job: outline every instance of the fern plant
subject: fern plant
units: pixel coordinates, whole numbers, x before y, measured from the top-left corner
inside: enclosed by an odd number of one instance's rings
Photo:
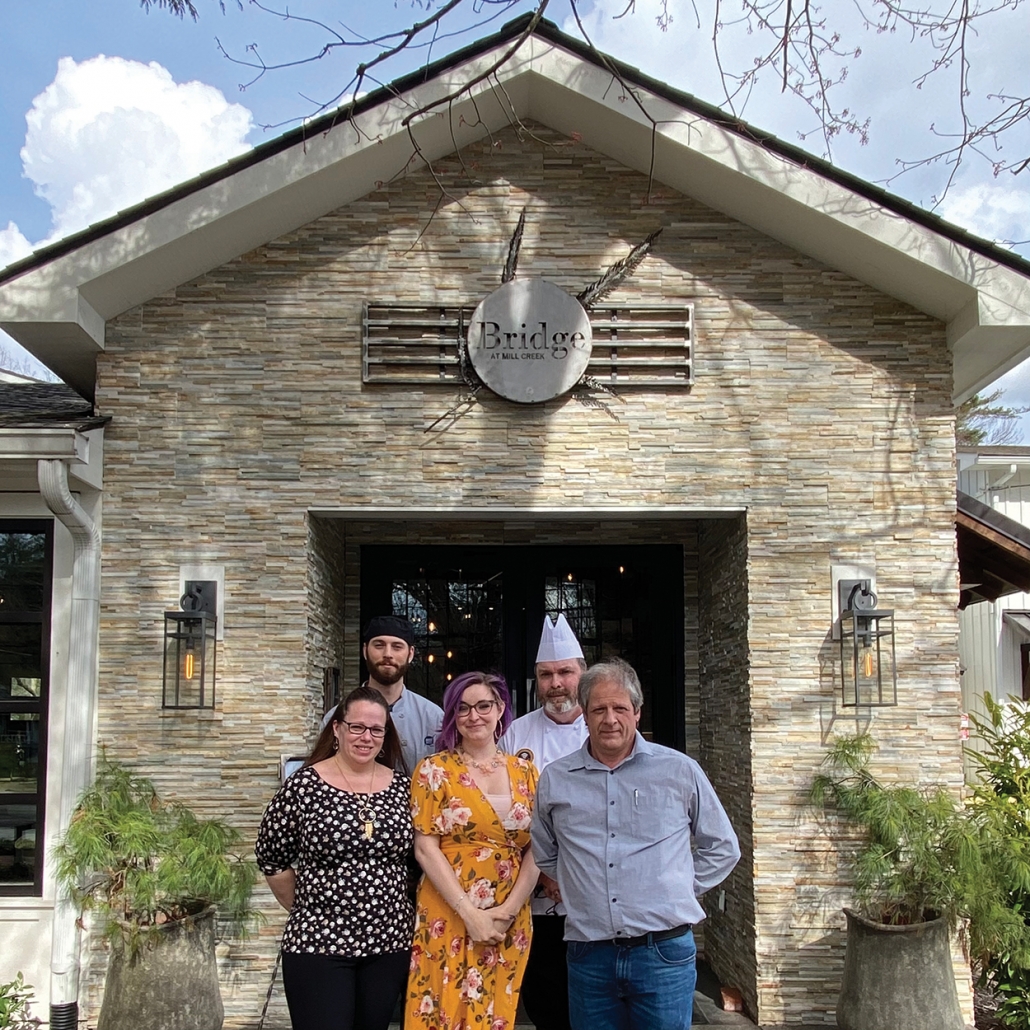
[[[1023,966],[1030,964],[1030,933],[1019,907],[1013,904],[1012,885],[1021,883],[1030,891],[1030,838],[988,805],[965,806],[941,784],[917,787],[880,782],[868,768],[875,746],[868,734],[837,738],[824,760],[826,771],[815,776],[811,792],[813,802],[836,812],[862,832],[863,839],[855,860],[855,894],[864,915],[877,922],[895,925],[917,923],[944,916],[953,928],[962,920],[966,925],[971,954],[980,960],[1003,951]]]
[[[135,946],[142,936],[169,922],[196,915],[210,905],[218,906],[220,917],[242,929],[250,914],[249,899],[257,874],[256,865],[235,853],[241,838],[236,830],[221,820],[199,820],[186,806],[163,804],[150,780],[136,776],[119,764],[103,758],[94,783],[81,794],[66,834],[54,849],[58,877],[84,911],[95,911],[108,938],[118,935]]]

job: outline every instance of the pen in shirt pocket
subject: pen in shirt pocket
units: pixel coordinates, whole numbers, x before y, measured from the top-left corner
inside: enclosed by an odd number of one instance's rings
[[[638,803],[639,791],[636,789],[634,789],[633,796],[634,794],[634,805],[636,808]]]

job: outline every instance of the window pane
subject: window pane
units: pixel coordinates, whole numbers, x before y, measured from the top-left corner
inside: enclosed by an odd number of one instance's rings
[[[5,794],[36,794],[39,758],[40,730],[40,713],[0,713],[0,798]]]
[[[16,612],[43,610],[45,594],[46,536],[41,533],[14,533],[0,532],[0,611],[6,614]]]
[[[0,623],[0,700],[31,700],[40,698],[42,685],[41,653],[42,649],[42,624]]]
[[[453,677],[468,670],[495,671],[502,667],[502,608],[503,578],[500,572],[472,580],[452,578],[441,570],[428,570],[428,575],[393,581],[393,614],[408,617],[414,626],[416,656],[405,677],[407,686],[437,702]]]
[[[34,805],[13,804],[9,805],[0,803],[0,885],[32,884],[35,878],[36,842],[36,809]]]

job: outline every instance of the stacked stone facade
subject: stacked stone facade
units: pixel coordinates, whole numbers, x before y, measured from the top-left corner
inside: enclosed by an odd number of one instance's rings
[[[960,784],[951,367],[942,324],[678,193],[663,188],[582,145],[539,127],[503,133],[464,152],[470,183],[456,157],[435,162],[436,181],[423,171],[375,188],[366,196],[113,320],[98,365],[98,407],[113,418],[106,435],[99,737],[113,755],[134,763],[168,795],[232,820],[250,837],[278,782],[279,758],[307,747],[321,703],[323,667],[341,665],[345,685],[356,683],[360,546],[363,542],[682,543],[684,548],[687,738],[727,802],[746,853],[726,887],[726,911],[710,898],[706,952],[722,979],[743,989],[751,1014],[763,1023],[830,1023],[843,955],[840,904],[847,899],[847,871],[833,839],[804,805],[806,787],[833,732],[869,728],[888,774]],[[482,391],[471,411],[444,431],[425,430],[457,400],[453,388],[361,385],[362,301],[474,302],[497,286],[510,234],[523,206],[528,212],[519,275],[544,277],[575,293],[657,226],[665,229],[657,249],[618,292],[624,302],[695,304],[695,384],[689,391],[625,390],[617,421],[568,397],[521,407]],[[853,717],[840,708],[830,624],[830,565],[875,564],[881,598],[897,611],[899,707]],[[177,599],[180,564],[225,567],[225,612],[215,712],[164,712],[160,709],[162,616]],[[256,1021],[275,954],[280,919],[262,892],[270,920],[252,939],[223,948],[227,1012],[237,1022]],[[676,523],[642,515],[635,525],[594,516],[547,521],[476,522],[461,518],[462,507],[559,508],[686,508],[698,516]],[[391,524],[312,516],[366,505],[457,513]]]

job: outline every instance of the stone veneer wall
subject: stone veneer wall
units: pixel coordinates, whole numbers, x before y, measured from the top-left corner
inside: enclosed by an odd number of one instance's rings
[[[335,667],[341,669],[341,687],[344,694],[348,681],[343,679],[344,656],[347,652],[345,569],[345,526],[340,521],[321,519],[311,516],[308,521],[308,567],[309,571],[307,651],[309,690],[316,698],[316,715],[319,722],[323,714],[323,697],[324,669]]]
[[[700,623],[699,645],[700,761],[722,801],[737,834],[742,858],[723,885],[705,895],[705,956],[722,984],[741,988],[748,1011],[753,1015],[757,1012],[757,982],[755,958],[754,857],[752,810],[751,721],[748,662],[748,588],[746,519],[704,522],[699,539]],[[725,892],[725,911],[719,909],[720,890]]]
[[[756,939],[738,945],[756,953],[755,1005],[761,1023],[828,1021],[842,957],[839,906],[848,882],[834,842],[806,817],[802,799],[830,732],[855,725],[837,705],[829,631],[831,562],[873,562],[883,603],[896,608],[901,706],[866,717],[887,768],[900,777],[961,784],[954,516],[954,443],[950,362],[943,325],[660,184],[649,196],[646,178],[539,125],[531,135],[507,131],[465,152],[470,184],[454,156],[433,163],[448,199],[425,173],[368,186],[369,194],[109,322],[98,364],[98,405],[112,420],[105,436],[104,544],[100,652],[99,738],[201,814],[227,814],[250,836],[277,782],[279,754],[300,750],[309,738],[320,685],[313,674],[308,510],[371,504],[461,510],[462,506],[691,507],[700,511],[747,511],[751,739],[753,858]],[[497,285],[511,231],[523,206],[528,210],[519,274],[543,276],[574,293],[660,224],[661,243],[614,299],[694,302],[696,383],[689,392],[625,390],[618,423],[568,397],[533,406],[512,405],[483,391],[473,409],[445,432],[424,431],[457,399],[450,387],[364,387],[361,382],[361,301],[475,301]],[[209,714],[160,711],[161,613],[177,599],[179,564],[223,564],[227,603],[219,655],[218,710]],[[228,1011],[234,1019],[258,1013],[275,949],[275,921],[228,952],[224,966]],[[347,576],[354,570],[352,528],[345,527]],[[353,641],[357,615],[348,602],[343,631]]]

